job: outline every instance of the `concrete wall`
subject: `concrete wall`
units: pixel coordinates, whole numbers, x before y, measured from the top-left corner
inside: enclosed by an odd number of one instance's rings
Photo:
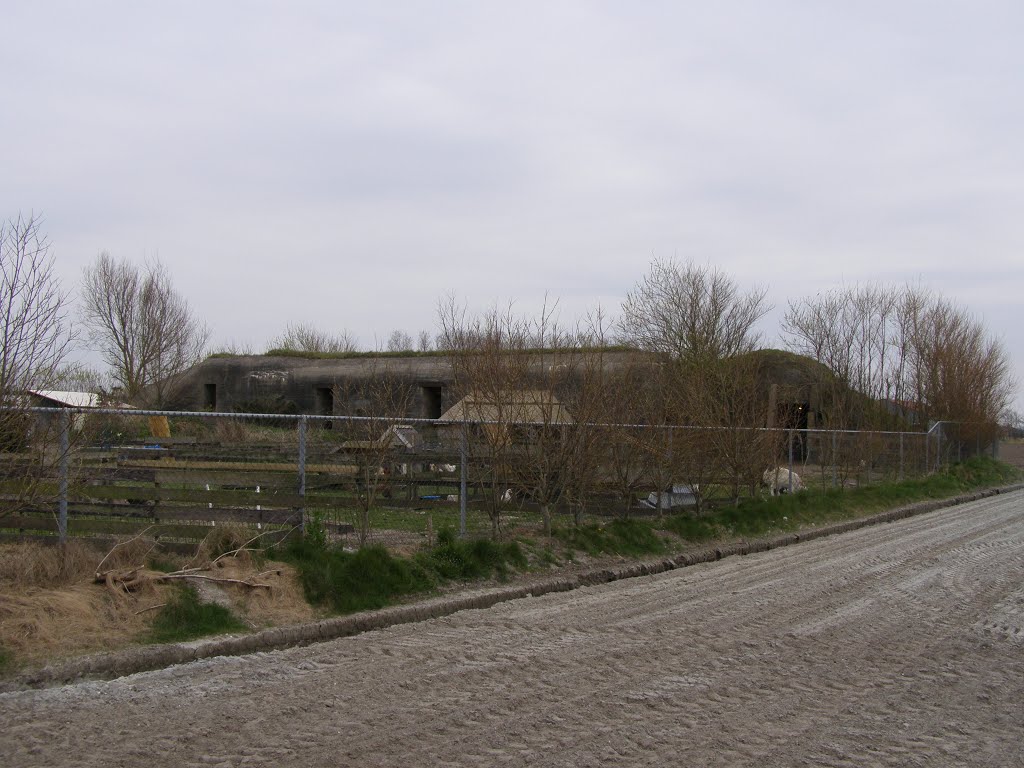
[[[209,358],[193,368],[185,377],[181,407],[190,410],[292,412],[310,414],[341,414],[356,415],[369,404],[365,390],[369,383],[389,379],[409,386],[412,394],[405,416],[423,418],[435,418],[453,403],[451,392],[452,376],[448,359],[443,356],[389,357],[318,360],[293,357],[240,356]]]

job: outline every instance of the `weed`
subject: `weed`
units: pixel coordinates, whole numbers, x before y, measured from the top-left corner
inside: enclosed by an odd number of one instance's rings
[[[309,514],[304,527],[304,537],[310,546],[319,549],[325,549],[327,545],[327,531],[325,523],[325,512],[319,508],[314,508]]]
[[[195,590],[190,587],[180,587],[171,599],[155,616],[147,639],[153,643],[178,642],[223,633],[246,631],[247,627],[243,624],[227,609],[220,605],[201,603]]]

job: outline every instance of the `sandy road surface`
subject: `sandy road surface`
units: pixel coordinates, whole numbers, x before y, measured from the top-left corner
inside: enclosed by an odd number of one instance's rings
[[[331,765],[472,766],[509,765],[1024,766],[1024,492],[1017,492],[801,545],[642,578],[524,600],[308,647],[236,658],[220,658],[108,682],[0,695],[0,765],[153,766]]]

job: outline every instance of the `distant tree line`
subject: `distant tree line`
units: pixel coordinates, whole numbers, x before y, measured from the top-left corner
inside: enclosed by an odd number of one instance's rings
[[[538,317],[521,318],[497,309],[470,318],[450,296],[440,302],[437,332],[391,331],[381,349],[393,352],[442,350],[451,353],[459,386],[515,388],[522,385],[522,358],[528,350],[546,349],[560,353],[547,375],[550,380],[592,360],[582,351],[617,344],[645,352],[636,369],[595,372],[593,378],[621,377],[623,382],[603,382],[615,392],[631,380],[643,389],[638,396],[601,404],[601,413],[621,415],[618,421],[732,428],[762,422],[765,407],[756,352],[764,342],[756,329],[768,310],[763,287],[743,291],[735,279],[708,265],[656,260],[626,296],[616,319],[610,322],[600,310],[571,329],[558,325],[555,308],[547,304]],[[174,285],[169,270],[157,260],[141,265],[103,253],[82,272],[77,319],[70,316],[71,297],[54,275],[52,252],[36,215],[14,217],[0,226],[2,253],[0,395],[7,402],[28,388],[89,387],[149,407],[173,406],[182,374],[207,354],[210,331]],[[829,291],[789,302],[780,330],[789,350],[818,362],[823,424],[835,427],[954,420],[989,429],[1006,418],[1015,385],[1004,348],[967,309],[922,287],[863,285]],[[293,322],[267,345],[269,350],[328,355],[357,352],[357,339],[346,329],[322,330],[309,323]],[[98,373],[65,363],[79,342],[98,352],[106,369]],[[740,446],[732,446],[730,462],[741,463]]]

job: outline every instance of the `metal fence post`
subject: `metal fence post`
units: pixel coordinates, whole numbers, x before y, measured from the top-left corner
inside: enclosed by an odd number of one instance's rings
[[[61,416],[60,437],[59,483],[58,498],[58,529],[59,543],[63,545],[67,543],[68,523],[68,503],[70,460],[70,432],[73,414],[69,411]]]
[[[300,513],[300,531],[303,536],[305,533],[305,505],[304,500],[306,488],[306,460],[307,426],[307,417],[304,415],[299,417],[298,428],[298,494],[301,500]]]
[[[463,423],[460,440],[460,488],[459,499],[460,521],[460,537],[465,537],[466,533],[467,517],[467,492],[468,468],[467,425]]]
[[[899,479],[901,482],[904,478],[904,433],[899,433]]]

